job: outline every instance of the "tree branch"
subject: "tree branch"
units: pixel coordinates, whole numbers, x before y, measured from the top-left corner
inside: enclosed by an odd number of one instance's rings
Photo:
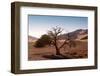
[[[60,50],[67,42],[67,38],[64,42],[59,48]]]

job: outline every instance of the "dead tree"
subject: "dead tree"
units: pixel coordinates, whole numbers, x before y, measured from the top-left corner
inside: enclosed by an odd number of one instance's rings
[[[60,50],[66,43],[66,39],[64,42],[61,46],[58,46],[59,38],[59,37],[61,34],[63,30],[61,27],[56,27],[58,26],[54,27],[53,26],[52,30],[48,31],[48,35],[51,37],[52,41],[52,46],[53,44],[56,50],[56,55],[60,55],[61,53],[60,54]]]
[[[49,37],[50,36],[52,41],[52,45],[55,47],[56,51],[56,55],[61,55],[60,50],[66,45],[68,45],[71,49],[71,47],[75,46],[75,45],[74,41],[70,39],[69,35],[68,34],[66,38],[65,38],[63,43],[59,46],[58,43],[59,45],[59,39],[60,41],[59,37],[63,31],[64,30],[60,27],[56,27],[58,26],[54,27],[53,26],[52,30],[49,30],[48,33]]]

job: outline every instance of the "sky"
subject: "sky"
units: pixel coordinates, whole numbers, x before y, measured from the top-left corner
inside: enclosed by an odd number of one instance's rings
[[[48,30],[51,30],[53,28],[51,27],[56,27],[57,26],[62,28],[63,29],[64,29],[63,33],[70,32],[74,31],[78,29],[87,29],[88,27],[88,17],[82,17],[68,16],[57,16],[43,15],[29,15],[28,18],[29,34],[30,36],[37,37],[38,38],[42,36],[40,35],[47,34]]]

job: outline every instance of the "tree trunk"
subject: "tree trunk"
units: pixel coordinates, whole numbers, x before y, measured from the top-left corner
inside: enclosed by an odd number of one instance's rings
[[[55,43],[54,41],[54,45],[56,50],[56,55],[62,55],[60,53],[60,49],[58,48],[57,39],[57,35],[54,39]]]
[[[60,51],[57,46],[55,46],[56,48],[56,55],[61,55],[60,52]]]

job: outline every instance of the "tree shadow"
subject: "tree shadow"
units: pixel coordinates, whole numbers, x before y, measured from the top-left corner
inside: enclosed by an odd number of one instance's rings
[[[78,54],[75,52],[72,53],[66,53],[67,57],[69,55],[72,59],[76,59],[83,58],[87,58],[83,56],[85,55]]]
[[[67,56],[60,54],[62,55],[56,55],[53,54],[49,55],[43,55],[42,57],[50,59],[70,59],[72,58]]]

